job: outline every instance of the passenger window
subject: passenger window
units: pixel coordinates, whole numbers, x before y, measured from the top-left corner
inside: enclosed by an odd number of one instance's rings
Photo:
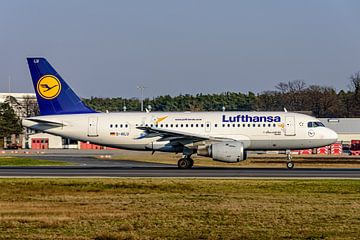
[[[173,124],[170,124],[170,127],[173,128]]]
[[[243,124],[243,127],[246,127],[246,124]]]
[[[241,124],[238,124],[238,127],[241,127]]]
[[[231,125],[235,128],[236,125],[235,124]]]
[[[194,125],[192,124],[190,126],[192,129]]]
[[[209,128],[210,126],[210,124],[208,124],[205,126]]]
[[[263,127],[266,127],[266,124],[263,124]]]
[[[204,124],[201,124],[202,129],[204,126]]]
[[[215,124],[214,123],[214,127],[217,127],[219,125]]]
[[[251,124],[248,124],[248,127],[251,127]]]
[[[185,124],[186,129],[189,125],[187,124]]]
[[[253,127],[256,127],[256,124],[253,124]]]
[[[115,124],[115,128],[118,128],[118,126],[119,125]]]
[[[163,126],[163,124],[160,124],[161,129]]]
[[[258,124],[258,127],[261,127],[261,124]]]
[[[110,124],[110,128],[113,128],[113,124]]]
[[[176,124],[175,127],[178,128],[178,124]]]
[[[165,127],[168,128],[168,124],[165,124]]]
[[[225,124],[222,124],[222,127],[225,127]]]
[[[268,127],[271,127],[271,124],[268,124]]]
[[[276,124],[274,122],[273,127],[276,127]]]
[[[230,127],[232,125],[228,124],[227,123],[227,127]]]
[[[183,124],[181,124],[180,126],[182,129],[183,125]]]

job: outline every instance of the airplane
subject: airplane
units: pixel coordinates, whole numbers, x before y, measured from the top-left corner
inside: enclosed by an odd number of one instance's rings
[[[27,59],[41,115],[24,119],[22,125],[27,128],[68,138],[115,148],[156,152],[156,151],[178,153],[182,153],[182,158],[178,160],[178,168],[183,169],[188,169],[192,167],[195,161],[190,157],[194,154],[211,158],[216,161],[231,163],[246,160],[248,150],[285,150],[287,155],[287,168],[291,170],[294,166],[290,150],[315,148],[329,145],[337,141],[337,133],[326,127],[317,119],[311,116],[292,112],[224,112],[129,112],[109,113],[97,112],[86,105],[76,94],[48,62],[44,57],[32,57]]]

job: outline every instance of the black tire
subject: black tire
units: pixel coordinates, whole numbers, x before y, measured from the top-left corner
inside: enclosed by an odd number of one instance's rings
[[[192,167],[193,165],[193,160],[190,158],[183,158],[179,160],[178,163],[178,168],[183,169],[188,169]]]
[[[183,169],[187,169],[189,167],[190,163],[191,162],[187,160],[189,159],[183,158],[181,158],[178,162],[178,168]]]
[[[194,164],[194,163],[193,159],[190,158],[188,159],[190,162],[189,168],[192,168]]]
[[[287,162],[287,168],[289,169],[293,169],[294,165],[294,163],[292,162]]]

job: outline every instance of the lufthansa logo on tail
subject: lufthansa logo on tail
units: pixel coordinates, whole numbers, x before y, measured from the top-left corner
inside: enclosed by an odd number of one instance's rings
[[[37,84],[37,91],[42,98],[49,100],[51,100],[55,98],[60,94],[61,90],[61,84],[60,82],[55,76],[51,75],[43,75],[39,80]]]

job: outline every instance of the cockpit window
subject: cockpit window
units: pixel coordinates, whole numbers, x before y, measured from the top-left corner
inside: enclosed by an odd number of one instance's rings
[[[308,122],[308,128],[323,127],[325,127],[323,123],[321,122]]]

